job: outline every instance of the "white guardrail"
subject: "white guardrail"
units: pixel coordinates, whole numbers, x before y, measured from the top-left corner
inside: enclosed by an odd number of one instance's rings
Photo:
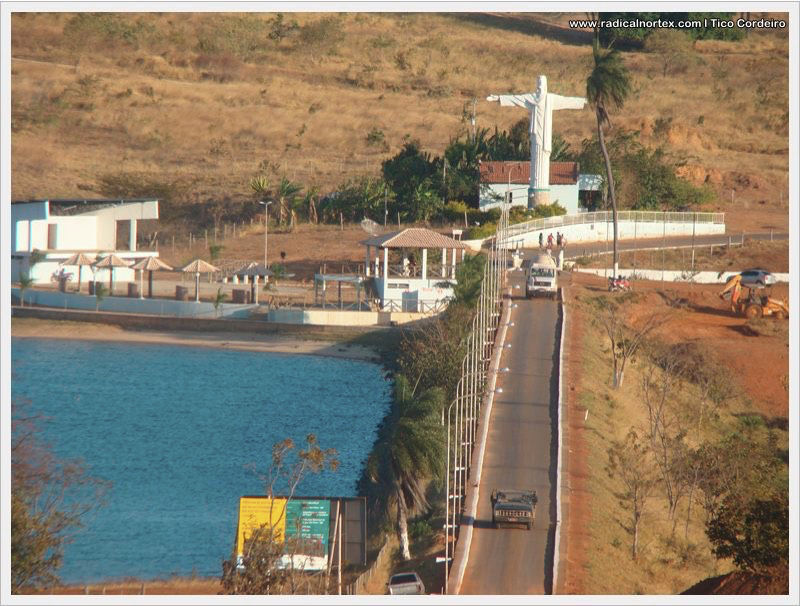
[[[628,211],[618,211],[617,216],[618,222],[627,221],[645,223],[658,223],[721,224],[725,223],[725,213],[693,212]],[[542,218],[510,225],[507,230],[506,238],[510,238],[527,232],[573,225],[609,222],[613,220],[613,211],[599,211]]]

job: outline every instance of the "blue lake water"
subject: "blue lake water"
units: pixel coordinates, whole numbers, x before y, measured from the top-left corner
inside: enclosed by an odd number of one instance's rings
[[[87,521],[87,526],[66,549],[60,576],[64,582],[88,582],[131,576],[149,579],[173,574],[215,576],[221,573],[221,560],[230,556],[235,534],[239,496],[265,493],[261,480],[246,466],[255,462],[266,473],[273,444],[289,436],[301,447],[308,432],[316,435],[321,448],[336,448],[340,462],[338,471],[306,475],[296,494],[310,496],[354,496],[363,465],[376,437],[377,427],[389,408],[390,388],[379,366],[367,362],[312,356],[286,355],[173,346],[105,343],[60,340],[12,339],[12,401],[27,397],[34,411],[49,417],[41,423],[43,436],[60,458],[83,458],[93,475],[112,482],[107,504]]]

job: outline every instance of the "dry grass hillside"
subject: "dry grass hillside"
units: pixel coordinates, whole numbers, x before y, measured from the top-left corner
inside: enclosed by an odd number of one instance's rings
[[[378,173],[383,159],[399,150],[406,136],[419,139],[426,150],[440,155],[448,140],[467,129],[474,97],[479,127],[507,129],[525,113],[484,101],[488,93],[532,91],[537,74],[547,74],[551,90],[565,95],[583,95],[591,58],[590,33],[566,29],[567,14],[287,14],[278,28],[275,14],[132,13],[126,14],[19,13],[12,16],[12,198],[98,196],[108,192],[108,184],[132,175],[175,192],[175,198],[194,201],[240,199],[250,196],[248,180],[262,171],[329,190],[353,175]],[[788,31],[754,31],[742,42],[698,41],[686,72],[662,76],[661,56],[641,51],[623,53],[633,77],[633,93],[623,111],[614,115],[614,126],[640,130],[645,144],[662,145],[686,162],[683,173],[696,183],[708,182],[718,191],[720,209],[748,207],[788,216]],[[554,129],[575,148],[595,131],[594,113],[588,109],[557,113]]]

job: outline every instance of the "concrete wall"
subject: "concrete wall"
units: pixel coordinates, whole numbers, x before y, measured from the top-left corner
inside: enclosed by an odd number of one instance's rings
[[[487,184],[482,187],[479,205],[480,210],[487,210],[493,208],[498,208],[505,197],[507,190],[512,192],[512,206],[517,206],[527,208],[528,204],[528,184],[516,184],[512,183],[510,187],[506,184]],[[570,213],[577,213],[579,209],[579,184],[555,185],[550,184],[550,203],[557,202]],[[585,175],[585,177],[592,177],[592,175]],[[494,199],[493,194],[499,198]]]
[[[678,222],[674,223],[652,222],[618,221],[618,239],[649,238],[676,235],[692,235],[694,229],[695,235],[720,234],[725,234],[725,225],[721,223],[698,223],[694,225],[690,222]],[[545,241],[550,233],[555,237],[557,231],[565,235],[569,243],[613,240],[613,222],[599,222],[583,224],[567,225],[535,230],[509,238],[509,243],[512,248],[528,248],[538,246],[539,238],[539,233],[543,233]]]
[[[565,208],[568,214],[572,214],[577,213],[579,209],[578,192],[578,187],[576,183],[571,185],[550,185],[550,203],[558,202],[561,207]]]
[[[249,318],[251,310],[257,309],[256,305],[221,304],[218,312],[214,309],[213,304],[204,302],[198,303],[164,299],[141,299],[114,296],[104,298],[99,305],[99,310],[105,312],[140,314],[197,318]],[[58,291],[29,290],[25,291],[25,305],[31,304],[62,309],[95,311],[97,299],[93,296],[74,293],[62,293]],[[12,300],[19,301],[20,293],[19,288],[11,288]]]
[[[730,271],[721,273],[714,271],[704,271],[693,273],[680,270],[650,270],[636,269],[635,274],[636,279],[659,281],[684,282],[707,283],[716,283],[723,284],[741,271]],[[575,271],[602,276],[610,276],[611,272],[607,269],[582,268]],[[777,282],[789,282],[789,273],[772,273]],[[619,273],[629,279],[635,270],[620,268]]]
[[[409,312],[428,311],[445,305],[445,301],[453,296],[452,288],[441,288],[436,285],[443,281],[454,282],[438,276],[432,276],[432,279],[421,279],[409,277],[390,276],[387,281],[387,287],[384,292],[384,280],[380,278],[374,280],[378,297],[384,302],[384,307],[388,306],[391,310],[396,309]]]
[[[317,310],[271,309],[268,314],[269,321],[278,323],[312,325],[339,326],[387,326],[415,321],[430,317],[429,314],[406,312],[380,312],[336,310]]]
[[[241,332],[249,334],[285,334],[302,336],[306,338],[351,338],[358,335],[378,331],[394,330],[388,327],[324,326],[274,323],[265,321],[234,319],[230,318],[220,319],[160,316],[134,314],[54,309],[50,308],[14,307],[12,311],[12,318],[27,317],[54,320],[77,321],[115,325],[126,328],[173,331],[200,331],[207,332],[224,331]]]

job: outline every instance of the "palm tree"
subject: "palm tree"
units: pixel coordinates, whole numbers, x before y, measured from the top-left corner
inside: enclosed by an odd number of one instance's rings
[[[609,108],[621,109],[630,91],[630,81],[628,72],[618,51],[613,49],[600,49],[598,33],[596,30],[593,45],[594,68],[587,79],[586,96],[595,109],[597,121],[598,139],[605,164],[609,194],[611,199],[613,219],[613,254],[614,276],[618,275],[618,263],[617,242],[618,236],[617,207],[614,183],[609,155],[606,145],[603,126],[611,127]]]
[[[303,205],[307,207],[307,211],[308,221],[313,224],[318,224],[318,216],[316,204],[316,200],[319,194],[319,187],[314,184],[306,193],[303,200]]]
[[[444,460],[442,432],[439,413],[443,405],[443,394],[440,388],[428,389],[416,397],[404,375],[396,375],[394,391],[394,402],[387,428],[387,434],[370,458],[368,465],[371,480],[384,486],[397,506],[397,529],[403,560],[411,560],[408,536],[408,514],[423,510],[428,506],[425,494],[426,480],[438,475],[441,471]]]
[[[20,303],[21,307],[24,307],[24,298],[25,290],[29,288],[34,282],[32,278],[28,275],[22,276],[22,274],[19,278],[20,298]]]
[[[303,187],[299,184],[292,182],[284,176],[281,180],[276,193],[278,199],[279,209],[279,225],[285,225],[289,209],[293,206],[298,194],[302,191]]]

